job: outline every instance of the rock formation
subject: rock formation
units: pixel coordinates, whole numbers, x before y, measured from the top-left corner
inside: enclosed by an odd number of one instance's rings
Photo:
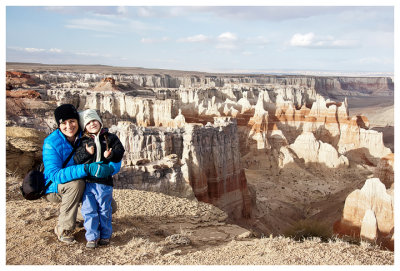
[[[114,178],[114,187],[117,189],[134,189],[148,191],[157,192],[173,196],[191,199],[195,198],[192,188],[183,178],[181,167],[180,160],[176,154],[172,154],[152,162],[147,159],[139,159],[132,161],[128,166],[125,162],[120,172]]]
[[[35,79],[31,76],[28,74],[20,72],[11,71],[7,71],[6,74],[6,85],[10,85],[12,88],[27,87],[37,85],[37,83]]]
[[[321,141],[317,141],[313,133],[309,132],[305,132],[298,137],[294,143],[290,145],[290,148],[296,153],[298,157],[304,159],[304,163],[321,163],[325,165],[330,168],[335,168],[341,166],[348,166],[350,161],[344,156],[339,154],[333,146],[327,143]]]
[[[34,129],[21,127],[6,127],[6,168],[8,172],[15,174],[19,176],[25,176],[26,173],[34,168],[40,164],[42,160],[42,147],[44,139],[47,135],[45,133],[38,131]]]
[[[366,210],[365,214],[362,220],[360,231],[360,238],[371,242],[376,242],[376,241],[378,237],[378,232],[377,221],[375,215],[375,214],[371,209],[367,209],[369,210]]]
[[[115,81],[116,80],[110,77],[108,77],[103,79],[102,79],[100,83],[96,85],[93,89],[95,91],[116,91],[120,90],[117,85],[116,87]]]
[[[273,148],[279,158],[276,164],[280,169],[303,158],[303,163],[319,163],[331,168],[349,165],[349,161],[376,165],[381,157],[391,153],[389,149],[384,147],[381,133],[368,129],[368,120],[362,117],[351,118],[348,114],[347,101],[337,102],[325,99],[313,89],[309,89],[305,85],[252,87],[243,83],[238,84],[230,82],[231,86],[170,89],[162,94],[171,99],[157,99],[159,89],[153,88],[154,97],[140,95],[140,91],[128,91],[85,89],[66,89],[50,88],[47,92],[47,96],[61,103],[73,103],[80,109],[93,108],[99,111],[106,126],[125,125],[120,136],[128,150],[126,156],[127,164],[136,159],[145,158],[153,162],[171,154],[177,154],[184,165],[183,175],[186,182],[192,186],[195,195],[198,199],[212,203],[229,212],[240,205],[246,217],[250,215],[250,202],[241,160],[252,151],[267,151]],[[219,169],[226,166],[219,156],[212,156],[205,161],[195,156],[200,154],[204,156],[204,151],[192,150],[190,159],[186,161],[185,150],[199,146],[199,150],[207,149],[211,155],[210,143],[218,149],[217,145],[212,142],[226,129],[233,133],[230,137],[239,151],[235,156],[235,162],[228,162],[227,173]],[[207,123],[214,123],[214,119],[224,117],[235,118],[235,129],[219,127],[211,129],[207,128]],[[185,147],[185,142],[190,142],[189,136],[191,130],[200,143],[207,139],[206,143],[197,145],[192,142]],[[226,146],[216,153],[222,153],[228,149],[225,141],[221,141],[222,146]],[[214,135],[205,133],[214,129],[221,130]],[[113,84],[112,79],[107,79],[99,84]],[[118,124],[123,119],[127,124]],[[128,123],[136,123],[135,128]]]
[[[186,165],[184,167],[185,172],[184,177],[189,182],[193,189],[194,193],[199,200],[213,204],[237,217],[250,217],[251,213],[251,200],[244,171],[240,166],[240,155],[238,145],[239,143],[236,123],[222,118],[216,118],[213,125],[200,126],[195,124],[185,126],[185,133],[183,139],[184,151],[183,149],[182,160]]]
[[[111,77],[117,81],[130,81],[141,87],[163,88],[218,87],[230,86],[240,84],[269,85],[292,86],[301,87],[307,89],[313,89],[319,93],[326,96],[363,95],[393,95],[394,85],[392,78],[388,77],[348,77],[326,76],[281,75],[252,75],[222,74],[215,74],[196,72],[152,70],[133,68],[109,67],[83,66],[82,67],[76,66],[72,72],[65,66],[48,65],[38,64],[29,64],[30,74],[34,75],[42,80],[50,82],[56,82],[55,77],[58,76],[58,82],[62,80],[61,76],[66,78],[64,81],[73,82],[98,82],[105,77]],[[24,64],[14,63],[7,63],[7,70],[12,69],[16,69],[21,70],[25,69]]]
[[[382,183],[386,186],[387,189],[391,188],[392,185],[394,185],[394,154],[390,154],[380,159],[378,164],[376,168],[374,173],[375,177],[380,179]]]
[[[56,124],[54,118],[54,110],[57,105],[54,101],[48,101],[31,97],[37,96],[36,92],[32,96],[27,92],[21,91],[23,93],[21,98],[15,98],[15,95],[13,95],[6,97],[6,126],[20,126],[29,128],[33,128],[48,134],[56,128]],[[20,91],[10,91],[14,93],[14,92],[19,93]]]
[[[33,66],[29,75],[40,79],[42,85],[32,89],[41,95],[43,100],[7,97],[7,126],[34,127],[49,134],[54,128],[53,112],[56,106],[65,103],[73,103],[80,111],[89,108],[98,110],[105,125],[119,136],[126,149],[122,170],[116,178],[116,187],[155,191],[171,195],[198,199],[216,205],[235,218],[252,218],[256,204],[266,204],[269,209],[263,210],[262,217],[288,215],[292,220],[281,217],[273,217],[273,222],[263,219],[264,229],[281,229],[299,218],[324,211],[311,206],[312,201],[325,200],[334,193],[340,194],[340,180],[326,185],[322,179],[315,190],[308,180],[318,181],[320,168],[328,172],[344,170],[343,177],[360,168],[367,170],[377,167],[376,174],[387,186],[391,184],[390,159],[391,151],[384,146],[382,133],[370,129],[368,119],[363,116],[350,116],[346,96],[393,96],[393,83],[391,78],[376,78],[251,75],[208,74],[157,70],[132,73],[129,69],[119,68],[113,71],[94,72],[92,66],[87,66],[80,72],[78,67],[72,71],[57,66],[57,72],[46,70],[44,65]],[[248,184],[246,170],[260,171],[255,179],[260,182],[268,180],[264,187],[267,192],[275,188],[278,178],[283,180],[278,188],[294,199],[299,199],[302,203],[285,202],[276,197],[262,195]],[[374,216],[363,212],[358,232],[362,231],[365,236],[373,239]],[[305,180],[291,183],[282,177],[292,175],[300,171]],[[371,207],[377,222],[377,240],[381,240],[380,218],[375,209]],[[352,183],[351,192],[357,186]],[[256,194],[263,200],[255,200]],[[364,217],[366,222],[360,230]]]
[[[37,92],[33,90],[26,90],[8,91],[7,89],[6,93],[6,97],[15,98],[29,98],[31,99],[40,98],[40,94]]]
[[[291,145],[303,131],[313,133],[316,139],[333,146],[340,155],[345,155],[350,160],[376,165],[381,158],[391,153],[390,149],[384,146],[382,133],[368,129],[368,120],[360,116],[352,117],[348,116],[347,102],[337,103],[327,100],[317,94],[309,92],[284,92],[280,89],[275,89],[268,91],[258,91],[258,98],[255,89],[236,94],[237,98],[228,93],[218,92],[214,89],[183,90],[178,92],[177,100],[172,99],[160,100],[136,97],[124,92],[112,91],[99,92],[87,90],[48,90],[48,96],[53,97],[61,103],[69,102],[77,105],[80,109],[91,108],[97,108],[107,119],[109,114],[108,125],[117,124],[117,119],[134,119],[139,126],[183,127],[183,123],[202,123],[213,122],[213,117],[227,116],[236,118],[239,129],[241,151],[244,155],[253,148],[258,149],[269,149],[272,132],[280,129],[285,140]],[[306,107],[311,103],[311,108]]]
[[[155,191],[187,197],[195,195],[197,199],[213,204],[236,217],[247,217],[251,215],[250,197],[244,172],[240,165],[240,155],[238,146],[237,127],[235,122],[223,118],[215,120],[214,124],[209,124],[205,126],[198,124],[187,124],[180,128],[149,128],[139,127],[128,122],[119,122],[117,126],[114,126],[109,130],[116,133],[125,147],[126,153],[123,160],[124,166],[117,179],[124,183],[123,187],[127,186],[146,190]],[[162,160],[172,156],[176,157],[181,163],[176,162],[158,172],[159,164],[167,164]],[[136,167],[136,161],[142,161],[147,158],[148,163]],[[174,185],[173,192],[169,192]],[[190,184],[191,189],[186,188]]]
[[[334,226],[335,233],[342,235],[347,235],[357,237],[363,239],[375,241],[380,244],[393,250],[394,245],[393,241],[394,225],[394,205],[393,190],[386,190],[385,185],[381,183],[378,178],[374,178],[370,179],[367,179],[362,189],[358,189],[349,194],[346,199],[341,220],[336,222]]]

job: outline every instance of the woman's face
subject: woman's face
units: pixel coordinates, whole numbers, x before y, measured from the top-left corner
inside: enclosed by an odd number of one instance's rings
[[[59,128],[62,133],[68,138],[66,139],[74,139],[75,136],[79,128],[79,125],[78,120],[74,119],[68,119],[60,124]]]
[[[86,131],[91,134],[95,134],[100,130],[101,126],[100,122],[96,120],[93,120],[89,122],[85,127]]]

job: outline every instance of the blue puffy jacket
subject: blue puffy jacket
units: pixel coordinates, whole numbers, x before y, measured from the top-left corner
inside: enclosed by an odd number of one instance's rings
[[[51,180],[52,184],[47,188],[46,193],[58,193],[58,184],[62,183],[66,183],[73,180],[83,178],[87,176],[87,174],[84,169],[84,165],[75,165],[73,157],[70,160],[64,169],[62,165],[74,148],[58,128],[48,136],[44,141],[43,150],[42,154],[44,167],[44,173],[46,184]],[[109,162],[114,168],[113,175],[119,172],[122,162],[116,163]],[[81,134],[77,135],[80,139]]]

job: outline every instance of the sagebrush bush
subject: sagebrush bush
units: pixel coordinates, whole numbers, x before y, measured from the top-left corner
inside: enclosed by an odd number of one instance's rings
[[[302,241],[305,239],[316,237],[320,238],[324,242],[328,241],[332,236],[332,231],[331,227],[318,221],[312,220],[300,220],[296,222],[284,232],[285,236],[292,238],[295,240]]]

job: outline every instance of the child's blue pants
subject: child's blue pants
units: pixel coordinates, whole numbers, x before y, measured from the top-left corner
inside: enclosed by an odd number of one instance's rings
[[[92,183],[86,182],[86,185],[82,200],[82,206],[81,210],[84,221],[84,225],[86,232],[85,236],[87,241],[91,241],[99,239],[106,239],[111,238],[112,232],[112,209],[111,205],[113,188],[112,186],[96,183]]]

